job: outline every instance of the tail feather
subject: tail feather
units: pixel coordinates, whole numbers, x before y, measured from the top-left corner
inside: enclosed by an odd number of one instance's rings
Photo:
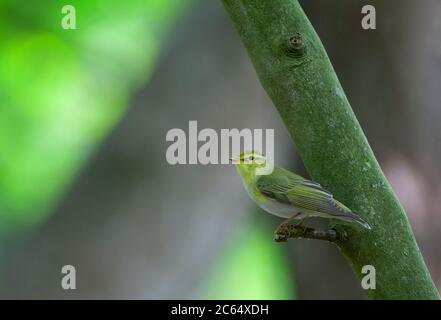
[[[339,214],[334,216],[339,219],[358,223],[364,227],[369,230],[371,229],[371,226],[365,221],[356,213],[352,212],[349,208],[342,203],[334,199],[334,203],[338,208]]]
[[[338,216],[339,220],[340,219],[357,222],[358,223],[370,231],[371,228],[372,227],[357,214],[349,211],[343,214]]]

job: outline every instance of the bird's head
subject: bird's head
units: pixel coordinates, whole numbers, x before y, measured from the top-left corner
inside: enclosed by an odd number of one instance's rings
[[[238,157],[231,157],[230,159],[231,163],[235,164],[237,169],[241,175],[255,175],[257,169],[261,168],[265,168],[266,164],[266,157],[261,154],[255,151],[247,153],[243,153]]]

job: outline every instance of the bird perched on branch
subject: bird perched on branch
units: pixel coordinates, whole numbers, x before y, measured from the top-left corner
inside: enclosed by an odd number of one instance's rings
[[[334,198],[332,194],[326,190],[319,184],[304,178],[292,172],[282,168],[274,167],[272,173],[267,175],[257,175],[257,169],[266,167],[266,158],[262,155],[256,152],[243,153],[238,157],[229,158],[233,164],[235,164],[238,171],[241,176],[244,186],[250,197],[264,210],[272,214],[286,219],[275,231],[276,235],[293,220],[299,220],[302,225],[304,218],[317,217],[332,219],[336,219],[349,222],[355,222],[367,229],[370,229],[369,224],[343,204]]]

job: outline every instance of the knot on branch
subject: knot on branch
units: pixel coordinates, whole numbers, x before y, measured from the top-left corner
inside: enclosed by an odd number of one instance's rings
[[[301,34],[297,32],[292,36],[288,39],[288,44],[286,50],[286,52],[289,57],[296,58],[301,58],[306,56],[307,54],[307,47],[306,42],[302,35]]]

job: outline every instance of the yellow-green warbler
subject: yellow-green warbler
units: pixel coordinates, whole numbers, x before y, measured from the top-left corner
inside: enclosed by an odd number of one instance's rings
[[[363,220],[342,203],[336,200],[330,192],[326,190],[319,184],[304,178],[292,172],[282,168],[274,167],[272,173],[267,175],[256,175],[257,168],[264,168],[266,165],[266,158],[262,155],[256,152],[242,154],[237,158],[229,158],[235,165],[242,179],[245,188],[249,195],[263,210],[277,216],[287,219],[279,227],[276,232],[283,226],[293,220],[298,220],[302,223],[304,218],[315,217],[337,219],[361,224],[365,228],[370,229],[369,224]]]

